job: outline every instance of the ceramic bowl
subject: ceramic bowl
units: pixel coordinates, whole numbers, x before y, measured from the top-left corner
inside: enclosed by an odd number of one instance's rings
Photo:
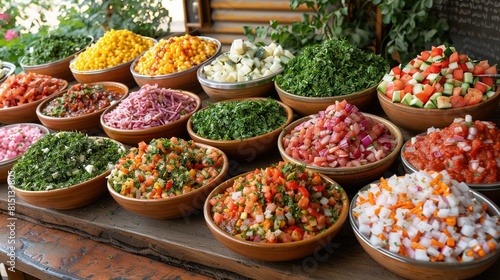
[[[47,98],[52,97],[50,96],[45,98],[34,101],[33,102],[17,106],[9,107],[0,109],[0,123],[7,124],[21,123],[38,122],[38,118],[36,112],[37,107]],[[59,84],[59,93],[62,93],[66,91],[69,83],[65,80],[59,79],[60,83]]]
[[[5,182],[7,178],[8,174],[8,173],[12,167],[19,158],[21,155],[18,156],[13,158],[11,158],[6,160],[0,161],[0,182]],[[48,134],[51,132],[47,128],[41,125],[33,123],[17,123],[19,124],[14,124],[3,126],[0,127],[2,129],[8,130],[9,129],[14,128],[19,126],[20,127],[28,126],[30,127],[37,128],[44,134]]]
[[[491,116],[493,115],[500,101],[500,87],[498,87],[495,94],[485,102],[482,102],[475,105],[458,108],[442,109],[430,109],[414,107],[398,103],[392,103],[385,95],[380,92],[377,92],[378,99],[383,110],[390,120],[400,127],[415,132],[424,132],[430,127],[442,128],[450,125],[456,117],[465,117],[465,115],[471,115],[475,119],[487,120]]]
[[[487,197],[494,202],[500,205],[500,181],[494,183],[474,184],[467,184],[470,188],[481,193]],[[401,162],[405,172],[409,173],[413,173],[419,170],[407,160],[403,155],[405,151],[407,146],[410,143],[411,139],[404,143],[401,149]],[[426,135],[426,133],[423,133],[419,135]]]
[[[347,189],[348,187],[357,189],[367,183],[380,178],[380,177],[394,162],[398,157],[401,148],[403,144],[403,137],[401,132],[398,127],[381,117],[366,113],[362,113],[365,117],[369,117],[385,125],[393,136],[395,137],[397,144],[393,151],[380,160],[357,167],[335,168],[319,167],[306,164],[307,168],[316,172],[324,174],[330,177],[342,186]],[[278,138],[278,147],[281,157],[286,161],[287,161],[299,164],[304,164],[303,162],[288,155],[285,151],[283,145],[283,140],[284,136],[290,133],[294,127],[305,121],[309,120],[313,116],[307,116],[295,121],[282,130]]]
[[[0,79],[0,84],[4,82],[7,78],[9,76],[15,73],[16,68],[15,64],[13,64],[9,62],[2,62],[3,67],[0,68],[1,69],[6,69],[6,71],[5,75],[1,78]]]
[[[26,56],[22,57],[19,63],[23,70],[27,73],[36,73],[48,75],[69,81],[73,81],[75,79],[69,67],[71,59],[72,61],[76,55],[85,50],[85,48],[91,44],[94,39],[92,35],[88,35],[89,43],[84,47],[82,49],[67,57],[62,59],[48,63],[37,65],[28,65],[25,63],[27,58]]]
[[[107,171],[89,180],[66,188],[44,191],[31,191],[15,188],[16,196],[22,200],[32,205],[39,207],[61,210],[68,210],[78,208],[86,205],[96,200],[106,193],[106,184],[107,176],[110,174],[111,170],[107,170]],[[9,177],[7,180],[10,185],[15,185]],[[125,147],[120,143],[118,143],[124,151]]]
[[[169,138],[175,136],[180,137],[186,135],[187,137],[186,124],[190,116],[201,108],[201,98],[194,93],[186,91],[179,91],[175,90],[176,93],[189,96],[195,100],[196,104],[196,108],[191,112],[182,116],[182,117],[177,120],[160,126],[141,129],[135,129],[131,130],[115,128],[107,124],[106,123],[103,116],[115,109],[120,103],[116,103],[108,108],[101,114],[100,121],[101,126],[107,136],[111,138],[126,144],[135,145],[140,142],[143,141],[147,143],[154,138]]]
[[[42,124],[51,129],[61,131],[66,130],[90,132],[99,128],[100,124],[100,117],[106,108],[90,113],[72,117],[56,117],[48,116],[42,113],[44,108],[53,100],[61,96],[66,93],[64,93],[48,98],[37,107],[36,112],[38,118]],[[127,96],[128,92],[128,87],[122,83],[112,82],[99,82],[95,83],[88,83],[91,85],[99,84],[104,86],[107,91],[113,91],[122,95],[121,100]]]
[[[224,151],[228,157],[243,160],[250,162],[258,156],[270,150],[275,147],[275,144],[279,134],[286,126],[292,122],[293,118],[293,111],[289,106],[281,102],[277,101],[284,109],[287,116],[287,120],[283,125],[276,129],[265,134],[241,140],[215,140],[203,137],[195,133],[191,119],[188,120],[187,125],[187,131],[192,140],[198,143],[202,143],[216,147]],[[265,98],[252,98],[236,99],[220,102],[229,102],[245,100],[261,100]],[[205,110],[205,108],[200,110]]]
[[[146,199],[132,198],[119,194],[108,181],[107,185],[109,193],[120,206],[131,212],[141,216],[157,219],[174,219],[184,217],[185,218],[201,209],[206,198],[215,187],[224,181],[228,171],[229,163],[227,156],[222,151],[221,153],[224,159],[224,163],[218,176],[211,182],[197,189],[187,193],[173,197],[158,199]],[[217,149],[205,144],[196,143],[196,146],[209,149]]]
[[[225,191],[229,187],[233,185],[235,179],[241,176],[244,176],[255,171],[251,171],[234,177],[226,181],[215,188],[206,199],[204,207],[204,215],[207,226],[218,241],[233,251],[239,254],[249,258],[265,261],[288,261],[302,258],[312,254],[330,242],[340,230],[347,219],[348,214],[349,202],[346,192],[342,192],[343,208],[336,223],[323,232],[309,239],[284,243],[266,243],[243,240],[235,237],[223,230],[214,222],[211,213],[212,206],[209,202],[214,196]],[[332,179],[324,175],[320,174],[321,178],[326,182],[335,183]]]
[[[112,81],[125,84],[130,87],[134,87],[136,85],[134,80],[130,72],[129,68],[133,61],[126,62],[116,66],[104,69],[98,70],[81,71],[71,68],[71,64],[73,63],[74,59],[70,63],[70,67],[72,74],[76,80],[80,83],[93,83],[105,81]]]
[[[441,262],[419,261],[391,252],[386,249],[373,247],[368,237],[360,232],[358,224],[352,213],[358,196],[357,193],[353,198],[350,206],[349,219],[356,238],[364,250],[377,262],[388,270],[398,275],[407,279],[466,279],[478,275],[496,262],[500,254],[500,250],[496,250],[483,258],[467,262],[461,262],[451,263]],[[480,202],[485,202],[488,208],[488,214],[497,216],[500,215],[500,209],[492,202],[483,195],[473,190],[472,190],[474,197]],[[368,188],[366,185],[361,191]]]
[[[143,86],[144,84],[148,84],[152,85],[156,84],[160,87],[166,88],[179,89],[195,92],[199,92],[201,89],[200,84],[197,79],[197,69],[209,62],[213,59],[220,53],[221,47],[221,43],[217,39],[209,37],[201,36],[197,36],[203,39],[212,41],[216,43],[218,47],[216,51],[213,56],[212,56],[202,63],[185,70],[178,72],[169,74],[152,76],[150,75],[143,75],[139,73],[134,70],[135,65],[141,56],[140,56],[130,65],[129,69],[135,81],[139,86]]]
[[[275,82],[275,87],[279,97],[283,103],[288,105],[297,113],[303,116],[314,114],[326,109],[330,105],[335,103],[335,101],[340,101],[345,100],[349,103],[356,106],[362,111],[369,109],[373,104],[376,99],[375,97],[375,93],[377,85],[362,91],[346,95],[330,97],[308,97],[296,95],[285,91]]]
[[[197,73],[197,78],[204,92],[212,99],[216,101],[222,101],[230,99],[257,97],[268,96],[274,89],[274,84],[273,80],[275,76],[283,71],[283,69],[271,75],[249,81],[235,82],[221,82],[213,81],[208,79],[203,67],[199,67]],[[222,56],[226,56],[230,53],[228,52],[219,55]]]

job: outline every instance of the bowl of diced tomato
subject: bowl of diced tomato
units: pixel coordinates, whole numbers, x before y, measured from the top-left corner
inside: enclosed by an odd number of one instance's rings
[[[303,164],[309,169],[329,176],[346,188],[358,189],[367,183],[379,178],[393,163],[397,158],[403,143],[402,134],[398,127],[382,117],[360,112],[358,108],[345,101],[338,101],[317,114],[304,117],[293,122],[280,132],[277,143],[280,154],[284,160],[298,164]]]
[[[432,126],[440,128],[450,125],[456,117],[463,117],[468,114],[472,115],[474,119],[486,119],[494,113],[500,101],[500,91],[497,86],[496,78],[497,70],[496,65],[492,65],[487,61],[475,61],[463,53],[459,53],[455,48],[442,45],[422,52],[408,63],[393,67],[383,78],[377,88],[377,95],[382,108],[391,121],[402,128],[417,132],[422,132]]]
[[[47,75],[32,73],[22,73],[15,75],[10,75],[0,86],[0,123],[9,124],[25,122],[37,122],[36,108],[44,99],[50,96],[66,91],[68,84],[67,80],[58,79]]]
[[[107,183],[109,192],[116,202],[125,209],[140,216],[158,219],[165,219],[186,218],[196,213],[202,208],[204,200],[217,185],[224,181],[229,165],[226,155],[220,150],[211,146],[192,142],[177,137],[152,139],[149,143],[141,142],[136,146],[131,148],[115,165],[110,174]]]
[[[500,256],[498,245],[500,238],[500,226],[498,222],[500,215],[500,210],[496,204],[480,193],[469,188],[466,184],[453,180],[446,171],[438,172],[417,171],[403,176],[394,175],[371,183],[362,188],[353,198],[349,210],[349,220],[356,238],[368,255],[388,270],[407,279],[465,279],[477,276],[494,264]]]
[[[205,202],[204,209],[204,215],[207,226],[218,241],[236,253],[249,258],[265,261],[285,261],[298,259],[308,256],[328,244],[335,236],[346,221],[349,202],[347,195],[340,185],[327,176],[307,170],[304,166],[282,161],[276,164],[264,168],[260,168],[234,177],[217,186],[210,194]]]

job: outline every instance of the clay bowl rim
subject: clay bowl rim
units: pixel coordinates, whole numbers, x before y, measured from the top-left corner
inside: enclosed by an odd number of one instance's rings
[[[4,126],[2,126],[0,128],[5,129],[11,128],[19,126],[29,126],[39,128],[41,132],[45,135],[51,133],[50,129],[40,124],[34,123],[17,123],[13,124],[9,124]],[[0,161],[0,167],[5,167],[11,164],[14,164],[22,155],[22,154],[13,158],[5,159],[7,160]]]
[[[195,141],[199,139],[208,143],[212,143],[212,145],[222,145],[227,146],[238,145],[242,143],[249,143],[256,140],[260,138],[270,137],[278,131],[285,129],[285,127],[291,123],[294,117],[293,111],[290,106],[278,100],[273,99],[281,106],[284,108],[287,118],[286,122],[282,125],[276,129],[265,134],[259,135],[252,137],[239,140],[215,140],[203,137],[198,134],[194,132],[191,117],[189,119],[187,123],[187,129],[188,133]],[[263,97],[249,97],[247,98],[240,98],[225,100],[214,103],[214,104],[222,102],[235,102],[249,100],[265,100],[269,98]],[[204,110],[209,107],[205,107],[199,110],[200,111]]]
[[[353,196],[351,205],[349,207],[349,218],[350,224],[357,239],[363,240],[363,243],[378,253],[390,258],[393,261],[397,261],[409,265],[424,267],[429,269],[444,270],[456,269],[461,270],[469,269],[476,266],[482,265],[491,261],[492,259],[500,256],[500,250],[495,250],[494,254],[488,254],[488,256],[480,259],[469,262],[460,262],[450,263],[442,262],[420,261],[412,259],[408,257],[402,256],[396,253],[393,253],[386,249],[381,248],[377,248],[372,245],[367,237],[359,232],[358,224],[355,220],[352,213],[355,206],[355,202],[360,192],[365,191],[369,188],[370,184],[367,184],[362,188]],[[488,207],[489,213],[495,213],[496,215],[500,215],[500,208],[484,195],[476,190],[470,189],[476,199],[477,197],[480,202],[485,202]],[[381,265],[387,268],[385,264],[379,263]],[[381,182],[378,180],[371,183]]]
[[[325,97],[309,97],[297,95],[286,91],[281,88],[275,80],[274,84],[278,94],[290,99],[306,103],[333,103],[338,100],[342,100],[344,99],[348,101],[352,99],[357,99],[355,98],[361,97],[372,94],[377,88],[378,84],[368,88],[361,91],[356,92],[344,95]]]
[[[356,174],[363,171],[372,169],[384,164],[388,161],[395,160],[400,153],[400,150],[403,144],[403,138],[402,133],[398,127],[384,118],[368,113],[361,113],[366,117],[370,117],[376,121],[384,124],[395,138],[397,142],[396,146],[387,156],[380,160],[356,167],[336,168],[313,166],[293,158],[285,153],[284,150],[282,141],[283,137],[289,133],[292,129],[301,123],[310,119],[316,115],[305,116],[293,122],[284,129],[283,129],[278,138],[278,147],[280,154],[284,160],[298,164],[305,165],[309,169],[321,173],[331,175],[343,175]]]
[[[200,109],[202,105],[202,101],[200,97],[196,94],[192,92],[183,90],[173,89],[168,89],[181,94],[186,94],[195,99],[197,104],[195,109],[191,112],[180,117],[178,120],[171,122],[158,126],[141,129],[131,129],[129,130],[125,129],[115,128],[106,124],[104,120],[104,116],[108,113],[115,109],[123,100],[123,99],[116,103],[111,105],[102,112],[100,118],[100,123],[104,131],[108,130],[114,133],[118,133],[123,135],[132,136],[134,135],[154,133],[158,130],[162,130],[171,127],[175,127],[190,118],[192,114],[196,112]]]
[[[102,81],[104,82],[81,83],[79,84],[93,85],[97,85],[101,84],[105,86],[115,86],[124,90],[124,92],[119,100],[111,104],[107,107],[91,113],[76,116],[66,117],[55,117],[44,115],[41,110],[46,107],[50,101],[63,95],[68,92],[62,92],[54,96],[51,96],[47,98],[37,106],[36,111],[37,116],[42,123],[42,120],[60,123],[64,123],[68,121],[71,121],[79,119],[85,119],[93,117],[100,115],[108,108],[119,102],[128,96],[129,88],[125,84],[117,82],[109,81]]]
[[[496,181],[498,182],[490,183],[480,183],[476,184],[470,183],[466,183],[469,187],[477,191],[496,191],[500,190],[500,181]],[[402,145],[400,153],[401,162],[404,168],[412,173],[414,173],[418,171],[418,169],[409,162],[403,155],[404,152],[406,148],[407,144],[411,142],[411,138],[410,138]],[[417,135],[418,136],[423,136],[427,135],[427,132],[424,132]]]
[[[312,238],[303,240],[284,243],[268,243],[256,242],[238,239],[221,229],[215,224],[211,215],[211,210],[210,199],[223,191],[228,187],[230,187],[232,182],[238,178],[254,172],[255,171],[249,171],[233,177],[223,182],[214,188],[205,201],[203,208],[203,215],[206,223],[210,230],[216,232],[219,237],[215,239],[221,238],[237,245],[247,247],[246,251],[252,248],[264,248],[270,251],[271,259],[265,256],[262,260],[271,261],[275,262],[289,260],[299,258],[290,258],[285,256],[284,258],[277,258],[273,252],[276,249],[303,247],[310,245],[313,245],[319,241],[330,237],[338,232],[343,226],[348,218],[350,201],[346,192],[339,184],[339,186],[342,190],[342,210],[337,221],[329,228],[325,231],[320,233]],[[335,184],[338,184],[335,180],[323,174],[318,173],[324,181]],[[315,250],[316,246],[312,246],[310,254]],[[225,246],[228,248],[235,252],[232,248]]]
[[[147,199],[133,198],[124,196],[117,192],[109,182],[109,178],[107,181],[107,186],[108,190],[113,197],[113,198],[117,197],[121,200],[131,203],[151,206],[155,206],[162,205],[166,203],[175,203],[176,201],[186,199],[187,197],[194,196],[198,194],[206,191],[208,186],[215,182],[216,183],[219,181],[223,181],[227,174],[229,167],[229,161],[227,155],[220,149],[207,144],[199,143],[194,142],[196,146],[203,148],[212,149],[219,151],[223,158],[224,162],[220,173],[215,177],[213,181],[198,188],[190,192],[172,197],[163,198],[157,199]],[[123,208],[129,210],[127,211],[133,212],[124,207]]]
[[[205,74],[204,67],[199,67],[197,71],[197,79],[201,85],[209,88],[218,89],[244,89],[251,88],[267,84],[273,82],[274,77],[279,74],[283,72],[284,68],[282,67],[279,71],[274,73],[270,75],[264,76],[260,78],[248,81],[234,82],[220,82],[214,81],[207,79]],[[229,55],[229,52],[225,52],[220,54],[216,57],[211,62],[215,61],[219,57],[225,56]]]
[[[90,38],[90,42],[81,49],[74,53],[64,58],[59,59],[54,61],[42,64],[32,65],[27,65],[22,62],[29,56],[25,55],[19,60],[19,63],[21,67],[24,71],[28,70],[29,71],[34,71],[38,70],[42,68],[50,68],[50,67],[65,63],[73,60],[75,56],[84,51],[94,42],[94,37],[91,35],[87,35],[84,37]]]
[[[4,82],[7,78],[8,76],[13,75],[16,69],[17,68],[15,64],[8,62],[4,61],[3,63],[2,61],[3,67],[3,68],[7,68],[10,69],[6,72],[4,77],[0,79],[0,84]]]
[[[191,67],[187,69],[177,72],[167,74],[157,75],[144,75],[137,72],[133,69],[139,60],[146,52],[143,53],[133,60],[130,66],[130,71],[133,77],[138,79],[155,81],[156,80],[162,80],[172,78],[174,78],[197,71],[200,68],[206,64],[211,62],[214,58],[218,56],[221,50],[222,46],[221,42],[217,39],[212,37],[204,36],[196,36],[196,37],[214,42],[217,44],[217,49],[215,53],[210,57],[206,60],[199,64]]]

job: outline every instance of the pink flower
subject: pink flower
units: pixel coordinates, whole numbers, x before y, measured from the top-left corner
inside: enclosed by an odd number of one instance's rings
[[[6,14],[0,14],[0,20],[4,20],[8,21],[10,18],[10,16],[9,15],[5,13]]]
[[[11,30],[7,30],[4,36],[5,36],[6,41],[9,41],[13,39],[18,37],[18,35],[15,30],[9,29]]]

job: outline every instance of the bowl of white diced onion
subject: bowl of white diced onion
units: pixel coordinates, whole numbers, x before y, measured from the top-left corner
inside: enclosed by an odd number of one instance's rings
[[[266,96],[274,90],[273,78],[283,71],[283,65],[295,56],[291,52],[274,43],[264,46],[260,46],[241,39],[234,40],[229,51],[221,54],[209,63],[198,69],[197,74],[197,78],[203,89],[209,97],[216,101],[221,101],[231,99],[251,97],[261,97]]]

